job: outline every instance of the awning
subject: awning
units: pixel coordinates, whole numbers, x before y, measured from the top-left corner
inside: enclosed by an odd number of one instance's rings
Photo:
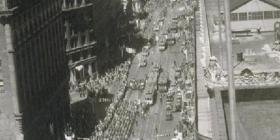
[[[132,48],[126,48],[126,52],[132,54],[136,53],[136,50]]]
[[[80,71],[85,67],[82,65],[78,65],[80,66],[76,66],[75,69],[79,71]]]

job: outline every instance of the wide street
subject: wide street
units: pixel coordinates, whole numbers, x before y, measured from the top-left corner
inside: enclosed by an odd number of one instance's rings
[[[159,93],[158,94],[155,103],[149,110],[145,117],[138,117],[137,122],[134,126],[133,132],[130,138],[141,138],[145,140],[157,139],[164,140],[168,140],[174,137],[174,131],[177,125],[180,120],[180,112],[173,113],[173,119],[168,121],[166,119],[166,106],[165,101],[166,99],[164,95],[162,103],[160,102]],[[168,79],[170,75],[170,71],[174,65],[174,61],[177,65],[181,65],[184,61],[185,57],[181,50],[180,42],[172,46],[168,46],[166,50],[162,51],[158,50],[157,46],[152,46],[149,50],[149,56],[146,58],[147,62],[147,67],[139,67],[138,65],[142,56],[141,57],[141,52],[135,56],[133,61],[129,72],[128,81],[132,79],[141,80],[145,80],[146,76],[151,69],[154,64],[159,64],[162,69],[161,75],[165,75]],[[182,4],[178,3],[172,8],[169,2],[163,6],[157,8],[156,10],[149,14],[149,17],[152,17],[149,23],[146,22],[146,29],[143,33],[143,36],[149,37],[154,33],[160,37],[162,33],[166,33],[172,21],[172,19],[176,14],[180,8],[184,7]],[[131,101],[136,101],[139,99],[143,99],[144,95],[142,91],[138,90],[133,90],[129,89],[126,95],[126,98]],[[164,23],[158,32],[153,31],[154,25],[158,24],[159,14],[161,12],[166,8],[167,14],[165,18]]]

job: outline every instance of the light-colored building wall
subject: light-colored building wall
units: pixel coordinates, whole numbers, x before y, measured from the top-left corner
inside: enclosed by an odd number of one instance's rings
[[[233,31],[237,31],[250,29],[251,30],[256,31],[257,28],[261,28],[261,31],[273,31],[274,29],[274,24],[277,20],[278,21],[280,22],[280,19],[268,19],[270,20],[264,19],[266,20],[253,20],[241,21],[237,21],[231,22],[231,27]]]
[[[274,29],[274,23],[278,21],[280,21],[280,18],[275,19],[275,18],[273,19],[267,19],[255,20],[237,21],[233,21],[231,22],[231,26],[233,31],[247,30],[247,29],[251,30],[256,31],[257,28],[261,28],[261,31],[273,31]],[[280,10],[280,9],[272,5],[266,3],[259,0],[252,0],[246,4],[232,11],[231,13],[242,13],[247,12],[270,11],[275,11]]]
[[[233,13],[248,12],[266,11],[272,11],[279,10],[279,8],[278,8],[266,3],[259,0],[253,0],[249,2],[242,6],[238,8],[231,12]]]

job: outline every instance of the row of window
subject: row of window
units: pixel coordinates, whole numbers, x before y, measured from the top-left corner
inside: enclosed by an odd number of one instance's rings
[[[91,2],[90,0],[64,0],[65,5],[66,7],[64,8],[71,8],[75,6],[81,6],[83,4],[87,4]]]
[[[20,88],[22,93],[22,97],[23,101],[27,101],[33,99],[38,93],[42,88],[44,86],[50,81],[54,74],[59,71],[59,68],[63,65],[62,62],[67,60],[65,59],[63,54],[65,50],[62,38],[64,37],[64,32],[63,27],[62,18],[61,18],[50,24],[48,27],[41,31],[39,35],[33,38],[27,42],[23,44],[17,54],[17,67],[19,74],[18,74],[20,81]]]
[[[39,30],[41,26],[46,24],[48,20],[52,19],[55,15],[61,11],[61,6],[60,1],[51,2],[50,0],[48,0],[50,1],[42,2],[27,10],[22,12],[22,13],[15,16],[13,24],[14,24],[15,32],[14,37],[17,43],[18,42],[19,43],[26,38],[31,34]]]
[[[79,37],[78,33],[66,41],[69,41],[71,42],[68,42],[67,47],[68,48],[73,48],[80,47],[82,45],[87,44],[93,41],[94,41],[94,34],[92,30],[91,32],[87,33],[86,32],[82,33],[81,32]]]
[[[278,11],[266,11],[250,12],[235,13],[231,13],[231,21],[238,21],[255,20],[272,19],[276,19],[280,18],[280,10],[276,10]]]

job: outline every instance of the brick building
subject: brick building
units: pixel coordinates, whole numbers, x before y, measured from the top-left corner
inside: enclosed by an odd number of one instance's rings
[[[63,2],[62,0],[8,0],[1,0],[0,3],[0,54],[2,61],[2,68],[4,87],[5,92],[0,95],[0,140],[57,140],[64,139],[64,127],[69,118],[68,72],[67,59],[65,52],[64,33],[64,23],[61,9]]]

